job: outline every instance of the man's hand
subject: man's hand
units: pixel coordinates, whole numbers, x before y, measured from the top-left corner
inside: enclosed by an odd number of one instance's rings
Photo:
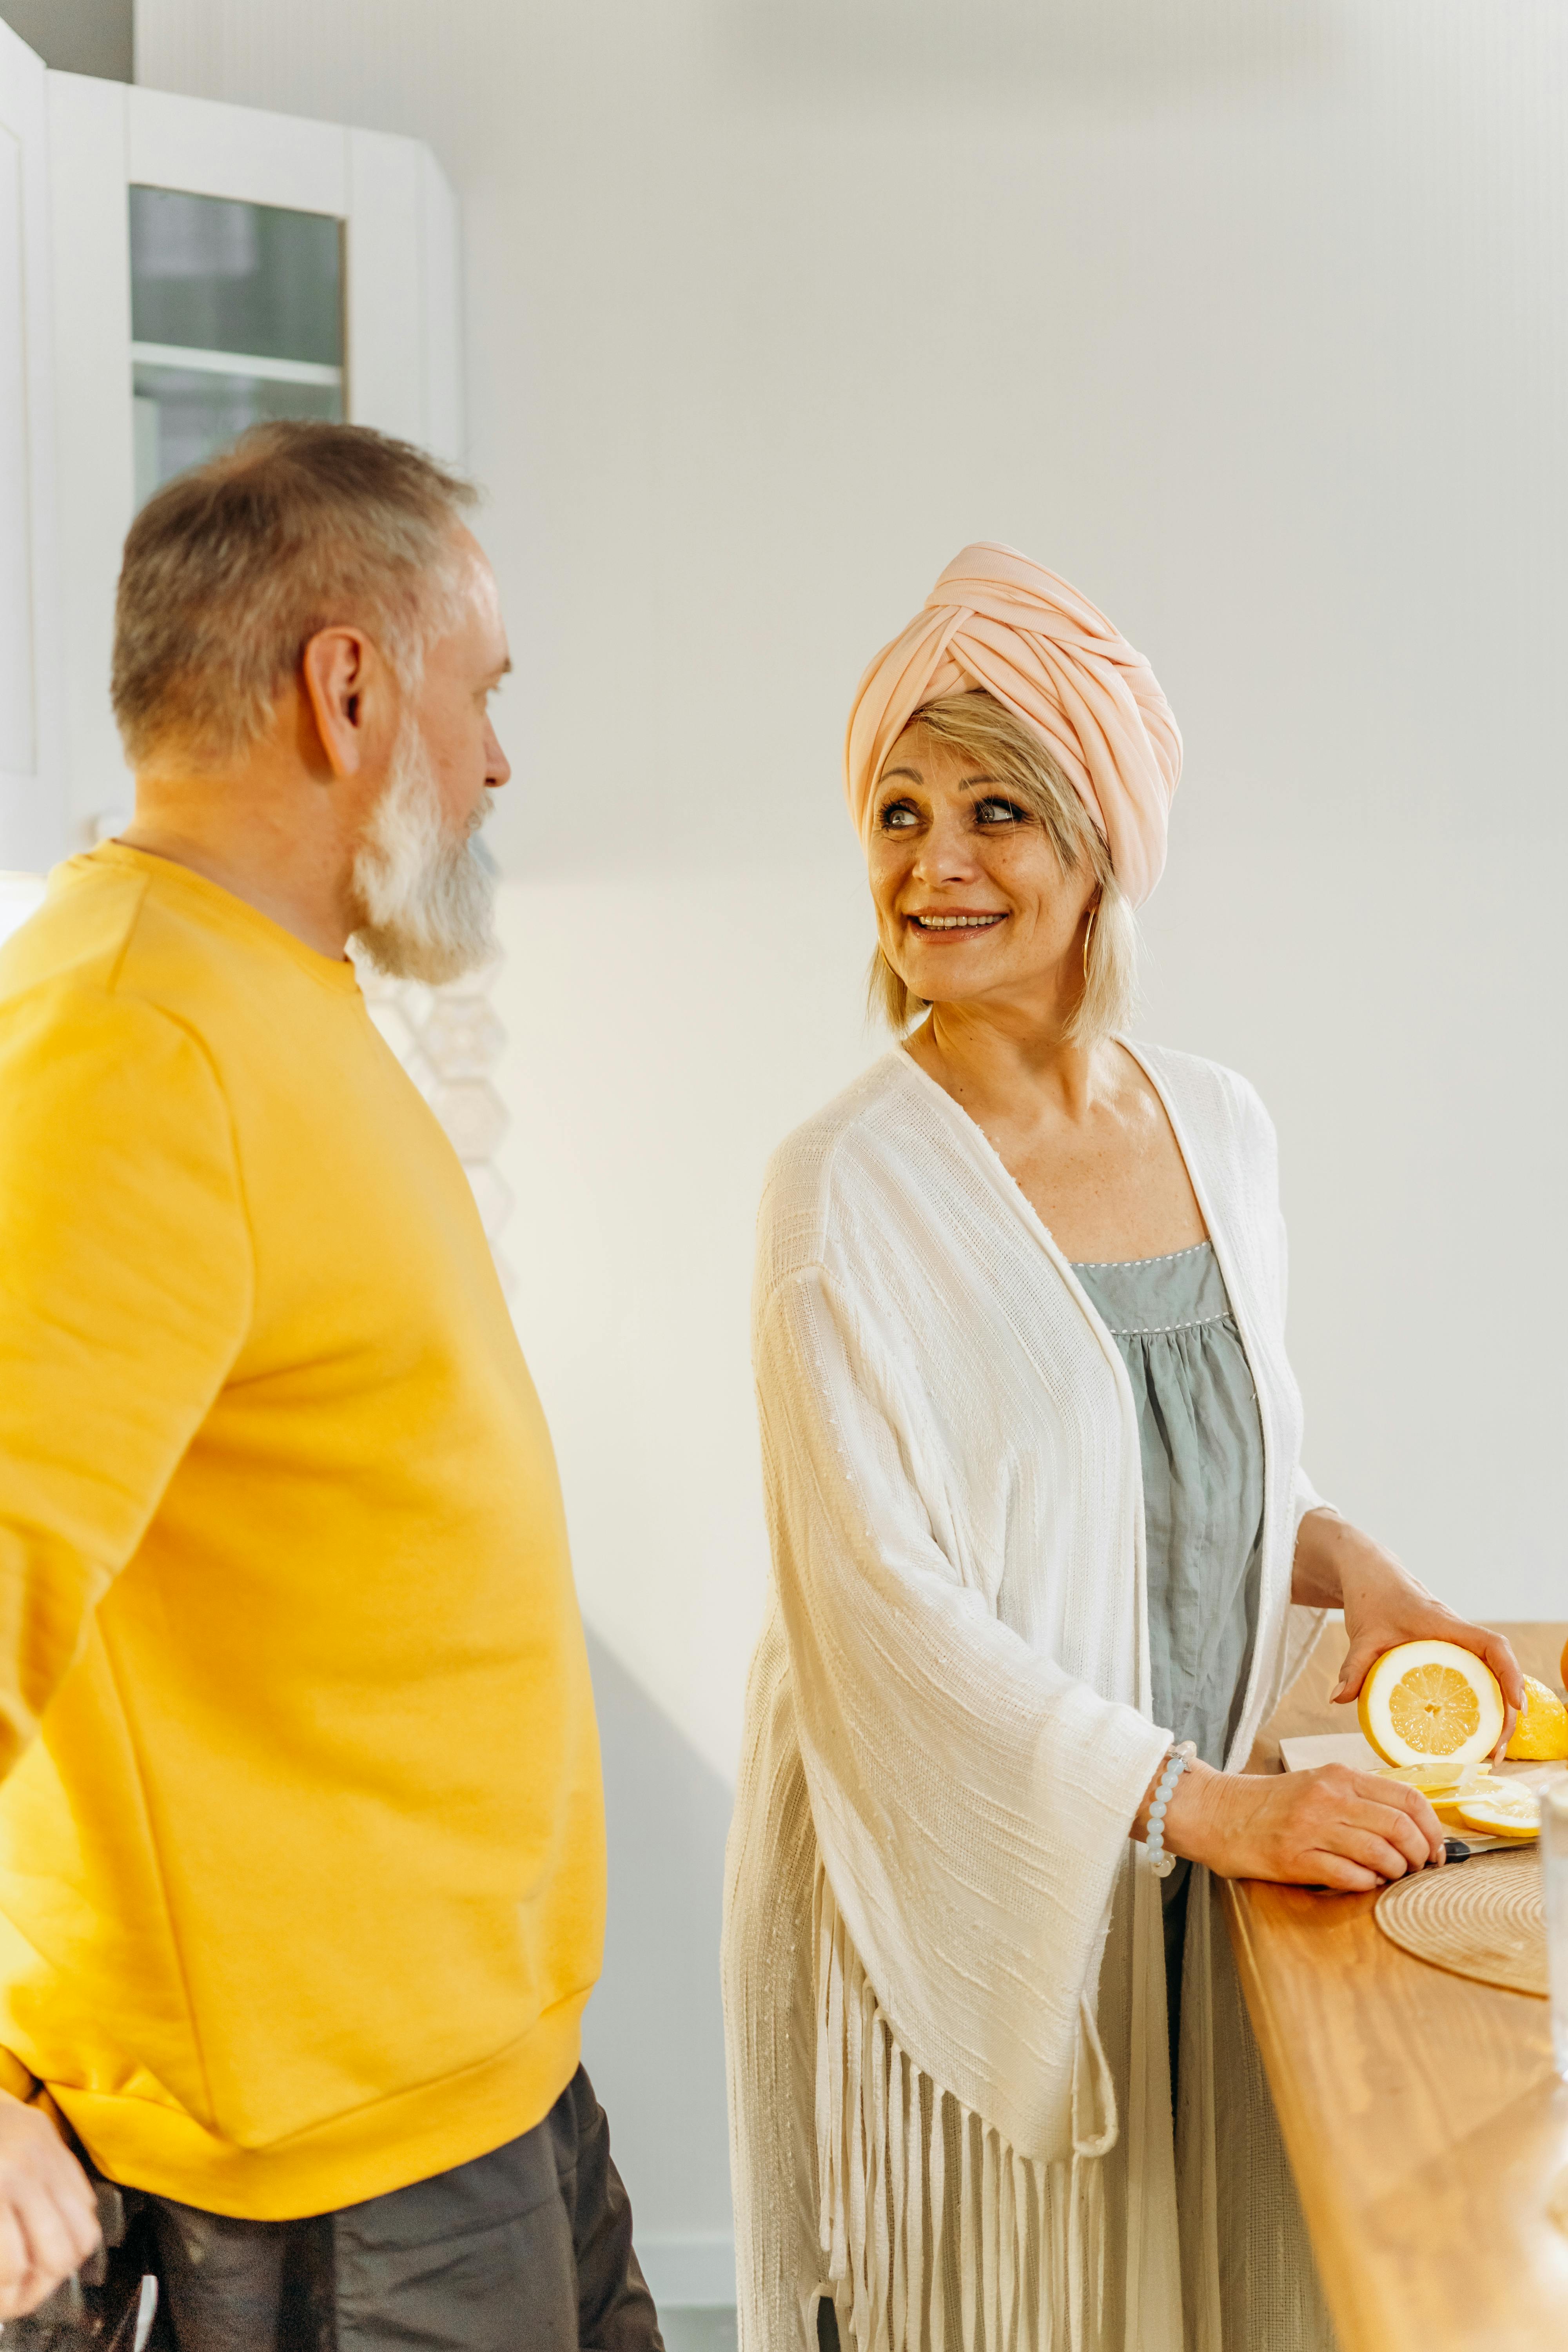
[[[0,2091],[0,2322],[33,2312],[96,2251],[101,2242],[94,2189],[46,2114]]]

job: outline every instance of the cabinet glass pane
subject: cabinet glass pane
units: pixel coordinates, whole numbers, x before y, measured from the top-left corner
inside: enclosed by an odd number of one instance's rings
[[[340,420],[343,415],[342,226],[336,218],[144,187],[130,191],[134,438],[138,507],[170,477],[217,452],[253,423],[281,416]]]
[[[252,424],[278,417],[306,417],[340,422],[342,412],[341,387],[296,384],[241,374],[219,375],[137,363],[133,369],[136,488],[138,509],[165,480],[220,451]]]
[[[336,218],[139,186],[130,189],[132,340],[337,366],[342,364],[341,225]]]

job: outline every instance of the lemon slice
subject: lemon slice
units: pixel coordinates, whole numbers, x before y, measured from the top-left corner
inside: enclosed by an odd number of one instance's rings
[[[1416,1789],[1436,1805],[1465,1793],[1492,1772],[1489,1761],[1467,1766],[1457,1772],[1450,1762],[1405,1766],[1382,1765],[1377,1776]]]
[[[1430,1640],[1402,1644],[1384,1654],[1368,1673],[1360,1693],[1358,1712],[1362,1733],[1384,1760],[1397,1767],[1445,1762],[1456,1772],[1487,1757],[1496,1746],[1503,1727],[1504,1706],[1500,1685],[1488,1665],[1468,1650],[1444,1641]]]
[[[1525,1699],[1505,1754],[1511,1759],[1558,1760],[1568,1759],[1568,1706],[1545,1685],[1527,1675],[1524,1680]]]
[[[1515,1782],[1500,1782],[1487,1790],[1465,1797],[1454,1809],[1461,1826],[1479,1833],[1499,1837],[1530,1839],[1540,1834],[1540,1809],[1536,1792]]]

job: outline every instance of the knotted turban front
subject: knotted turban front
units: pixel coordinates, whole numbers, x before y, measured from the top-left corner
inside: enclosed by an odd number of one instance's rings
[[[1085,597],[1055,574],[1005,545],[983,541],[967,547],[945,568],[919,615],[871,662],[858,688],[847,734],[846,772],[849,805],[864,842],[868,834],[877,781],[896,740],[921,707],[942,697],[983,688],[1043,737],[1108,845],[1113,873],[1134,906],[1152,893],[1164,865],[1170,804],[1180,775],[1183,744],[1173,714],[1148,663]]]

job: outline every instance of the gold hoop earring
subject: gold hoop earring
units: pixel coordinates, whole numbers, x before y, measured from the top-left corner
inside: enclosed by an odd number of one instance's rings
[[[1085,934],[1082,961],[1084,982],[1087,988],[1089,980],[1089,962],[1090,943],[1100,902],[1097,899],[1090,910]]]

